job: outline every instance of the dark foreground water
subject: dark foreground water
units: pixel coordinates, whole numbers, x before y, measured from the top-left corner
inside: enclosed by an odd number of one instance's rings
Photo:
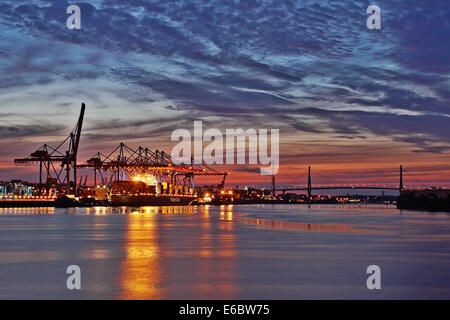
[[[450,299],[450,214],[407,211],[400,211],[390,206],[330,206],[272,205],[253,205],[249,206],[195,207],[179,207],[44,209],[0,209],[0,299],[30,298],[35,299],[302,299],[323,299],[374,298],[378,299],[419,298]],[[381,290],[368,290],[366,286],[366,267],[377,264],[381,269]],[[81,290],[68,290],[66,268],[70,265],[78,265],[81,269]]]

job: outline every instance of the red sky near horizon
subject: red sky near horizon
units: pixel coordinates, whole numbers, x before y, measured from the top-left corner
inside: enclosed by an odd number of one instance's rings
[[[312,134],[303,137],[299,137],[297,142],[289,135],[285,135],[281,131],[280,142],[280,166],[276,178],[277,185],[305,185],[307,180],[307,166],[311,165],[313,185],[337,185],[341,184],[350,185],[389,185],[396,186],[399,182],[399,164],[404,166],[404,182],[406,186],[436,186],[449,187],[450,167],[445,156],[426,153],[415,153],[412,149],[399,143],[377,139],[369,146],[353,139],[333,139],[334,144],[323,143],[323,137]],[[15,148],[6,148],[5,140],[0,139],[0,180],[21,179],[32,181],[38,181],[38,166],[16,166],[13,162],[14,158],[22,158],[27,156],[42,144],[47,143],[54,147],[60,143],[70,130],[68,126],[66,132],[59,130],[60,135],[51,136],[19,138],[12,144]],[[170,154],[172,148],[176,143],[170,141],[170,136],[163,137],[139,138],[121,140],[119,135],[116,140],[106,143],[97,141],[88,125],[92,122],[87,112],[86,121],[86,127],[83,131],[80,147],[79,163],[82,163],[98,152],[109,154],[121,141],[133,148],[140,146],[148,146],[152,150],[163,150]],[[210,165],[218,171],[230,171],[231,175],[227,179],[227,185],[232,186],[254,185],[255,186],[270,185],[272,177],[259,174],[261,165]],[[220,181],[220,177],[207,178],[197,178],[198,183],[212,183]],[[89,181],[92,181],[93,173],[88,169],[81,169],[79,175],[89,174]],[[193,133],[193,122],[191,127],[184,128]],[[210,143],[204,141],[204,148]],[[205,126],[204,131],[209,128]]]

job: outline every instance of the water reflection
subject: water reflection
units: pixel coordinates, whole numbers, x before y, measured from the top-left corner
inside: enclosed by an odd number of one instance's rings
[[[188,283],[193,297],[231,299],[235,297],[237,272],[236,267],[237,255],[234,223],[221,223],[217,221],[217,213],[211,213],[209,205],[200,207],[146,207],[133,209],[127,208],[121,209],[116,212],[126,214],[125,219],[126,226],[124,244],[124,254],[119,271],[120,299],[163,299],[171,294],[169,291]],[[183,274],[189,270],[191,277],[175,281],[167,278],[166,274],[175,271]],[[193,242],[188,251],[170,250],[174,246],[183,246],[184,240]],[[195,220],[193,224],[188,223],[185,219],[186,215]]]
[[[220,219],[223,221],[238,221],[261,228],[266,229],[287,230],[304,231],[327,232],[352,233],[377,234],[383,233],[384,235],[388,231],[380,229],[386,228],[383,226],[367,226],[361,225],[357,226],[353,226],[349,224],[322,224],[314,223],[292,222],[287,222],[283,221],[266,219],[246,217],[242,214],[238,213],[233,213],[233,205],[220,206]]]
[[[218,287],[223,295],[222,299],[236,299],[236,280],[238,276],[236,261],[238,257],[238,253],[236,247],[236,232],[234,228],[234,223],[220,223],[220,228],[223,233],[219,238],[219,243],[221,262],[221,269],[223,282],[219,283]],[[220,214],[232,215],[233,206],[230,206],[225,207],[229,210],[224,210],[220,209]]]
[[[390,290],[382,290],[380,298],[392,299],[411,298],[435,298],[450,297],[448,270],[450,270],[449,249],[450,231],[449,214],[405,211],[403,215],[395,208],[336,206],[311,207],[286,205],[229,206],[115,208],[0,208],[0,298],[74,298],[73,293],[66,290],[60,276],[67,265],[80,263],[85,273],[82,295],[87,298],[156,299],[279,299],[322,298],[326,299],[373,298],[358,275],[377,257],[376,263],[389,270],[391,277]],[[380,231],[389,231],[381,236],[373,235]]]
[[[0,215],[35,215],[50,214],[54,214],[55,212],[55,208],[53,207],[23,207],[19,208],[17,207],[15,208],[0,208]]]
[[[121,288],[120,299],[133,299],[137,300],[150,299],[162,299],[163,297],[160,288],[162,273],[162,268],[160,256],[161,253],[158,241],[157,216],[158,212],[158,208],[149,207],[132,211],[126,217],[126,227],[124,249],[126,253],[120,268],[119,284]]]
[[[255,225],[261,228],[285,230],[310,231],[323,232],[333,232],[356,233],[378,233],[383,232],[380,230],[373,230],[357,228],[347,224],[318,224],[295,222],[287,222],[270,220],[253,218],[239,217],[235,219],[248,224]]]
[[[234,229],[234,223],[217,223],[217,213],[211,215],[210,206],[205,206],[200,208],[199,214],[201,219],[198,244],[199,254],[196,271],[195,288],[195,296],[205,299],[236,299],[236,288],[237,270],[236,261],[238,257],[238,253],[236,247],[236,232]],[[221,216],[229,213],[221,207],[220,214]]]
[[[197,211],[195,206],[167,206],[163,207],[153,206],[148,206],[146,207],[94,207],[85,209],[85,213],[88,215],[101,215],[120,214],[124,215],[131,214],[135,215],[142,214],[146,215],[161,214],[193,214]]]

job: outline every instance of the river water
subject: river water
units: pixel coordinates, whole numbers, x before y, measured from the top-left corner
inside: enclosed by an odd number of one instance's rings
[[[401,211],[392,206],[374,205],[365,206],[351,205],[242,205],[238,206],[160,207],[128,208],[30,208],[0,209],[0,299],[293,299],[450,299],[450,214],[409,211]],[[68,290],[66,285],[68,265],[78,265],[81,270],[81,290]],[[369,275],[365,271],[370,264],[381,268],[381,290],[369,290],[365,284]]]

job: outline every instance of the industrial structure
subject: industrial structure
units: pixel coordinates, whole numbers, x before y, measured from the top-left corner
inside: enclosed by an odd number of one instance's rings
[[[49,195],[52,190],[56,193],[61,193],[65,188],[65,193],[70,194],[77,194],[77,184],[72,182],[77,180],[77,158],[85,110],[85,104],[82,103],[81,109],[78,121],[75,127],[72,131],[58,146],[54,148],[46,144],[42,146],[25,158],[14,159],[15,164],[24,166],[39,165],[39,182],[38,187],[39,193],[41,196],[43,192]],[[73,181],[71,181],[71,171],[73,174]],[[46,175],[44,181],[44,171]]]
[[[223,188],[228,172],[220,172],[205,165],[195,165],[180,163],[174,160],[164,151],[153,151],[145,147],[140,147],[133,149],[122,143],[109,153],[98,152],[84,163],[78,163],[78,152],[86,105],[83,102],[77,124],[70,134],[56,148],[45,144],[32,153],[28,157],[15,159],[14,164],[24,166],[39,165],[39,181],[37,185],[23,187],[26,193],[22,193],[22,183],[19,187],[19,191],[16,197],[17,186],[1,186],[2,198],[9,200],[7,204],[12,205],[14,199],[20,206],[24,201],[28,205],[32,204],[33,200],[54,200],[56,204],[66,205],[86,205],[105,204],[136,205],[171,204],[188,204],[197,198],[197,189],[212,188],[219,190]],[[219,176],[223,179],[216,185],[201,186],[195,187],[196,176]],[[94,186],[87,186],[87,175],[81,176],[78,183],[78,169],[93,169]]]
[[[196,176],[223,176],[222,182],[215,186],[217,189],[223,188],[228,172],[220,172],[205,165],[196,165],[177,162],[166,153],[158,150],[153,151],[146,147],[140,147],[133,149],[121,142],[117,147],[107,154],[97,153],[84,163],[76,166],[80,168],[89,168],[93,170],[96,200],[107,200],[98,196],[101,188],[110,190],[111,199],[112,203],[129,204],[140,204],[144,203],[153,204],[188,203],[197,198],[197,189],[201,189],[205,186],[195,186]],[[156,200],[155,195],[160,195]]]

